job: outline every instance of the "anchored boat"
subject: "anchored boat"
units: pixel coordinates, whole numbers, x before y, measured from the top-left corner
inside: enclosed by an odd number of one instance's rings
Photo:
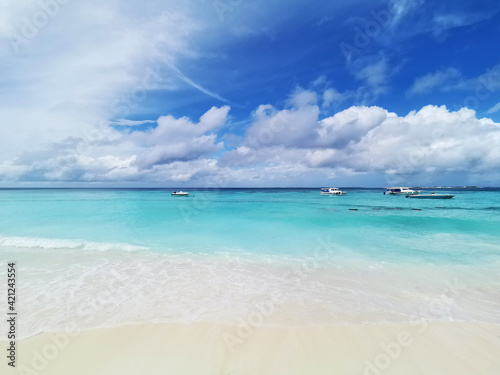
[[[390,195],[415,195],[420,193],[422,191],[417,190],[413,190],[407,187],[389,187],[391,188],[386,188],[386,190],[383,194]]]
[[[454,197],[454,195],[448,194],[435,194],[434,192],[430,194],[406,195],[406,198],[429,199],[450,199]]]
[[[343,195],[347,193],[337,188],[321,188],[321,190],[320,194],[323,195]]]
[[[170,194],[173,196],[188,196],[189,194],[189,192],[184,192],[182,191],[176,192],[175,191]]]

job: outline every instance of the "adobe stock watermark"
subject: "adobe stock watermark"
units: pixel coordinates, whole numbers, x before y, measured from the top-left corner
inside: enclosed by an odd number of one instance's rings
[[[338,44],[344,56],[345,60],[349,63],[354,55],[361,55],[362,50],[368,47],[371,43],[391,22],[393,20],[394,14],[390,6],[384,9],[378,11],[372,10],[370,12],[370,19],[365,24],[363,28],[362,28],[357,25],[353,27],[354,34],[352,43],[342,42]]]
[[[106,284],[106,289],[100,290],[101,296],[95,300],[84,300],[76,312],[78,314],[76,319],[69,322],[61,332],[47,334],[49,341],[39,348],[31,350],[31,358],[29,365],[25,364],[21,364],[16,368],[19,375],[39,375],[49,368],[51,363],[66,349],[70,346],[71,340],[80,334],[79,328],[81,328],[77,321],[86,324],[92,323],[99,314],[101,310],[102,306],[111,304],[117,305],[121,298],[130,298],[122,292],[126,289],[124,282],[126,278],[111,266],[108,273],[114,278]]]
[[[400,331],[397,335],[395,340],[380,344],[382,351],[371,360],[367,359],[364,360],[365,366],[363,371],[363,375],[380,375],[392,365],[402,354],[405,348],[409,347],[417,340],[419,336],[427,330],[429,323],[429,317],[434,318],[445,318],[445,313],[449,311],[455,301],[462,293],[467,286],[455,278],[453,282],[445,281],[446,286],[439,297],[434,299],[427,305],[426,309],[421,310],[419,316],[411,318],[410,325],[416,328],[417,336],[413,335],[405,330]]]
[[[39,0],[37,4],[37,10],[33,13],[31,17],[23,17],[21,26],[10,36],[10,43],[12,48],[16,54],[33,39],[39,34],[41,30],[47,27],[51,20],[59,14],[61,10],[61,6],[68,4],[71,0]]]

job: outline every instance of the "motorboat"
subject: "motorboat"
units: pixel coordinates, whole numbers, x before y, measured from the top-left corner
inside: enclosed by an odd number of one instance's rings
[[[320,194],[323,195],[343,195],[347,193],[337,188],[321,188],[321,190]]]
[[[435,194],[434,192],[430,194],[406,195],[406,198],[429,199],[450,199],[454,197],[454,195],[448,194]]]
[[[187,196],[190,194],[187,192],[180,191],[178,192],[175,191],[170,194],[173,196]]]
[[[391,188],[386,188],[386,190],[383,194],[390,195],[416,195],[422,192],[418,190],[413,190],[407,187],[389,187]]]

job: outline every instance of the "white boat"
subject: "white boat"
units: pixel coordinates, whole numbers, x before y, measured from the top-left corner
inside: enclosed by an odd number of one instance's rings
[[[321,188],[321,195],[343,195],[347,193],[337,188]]]
[[[175,191],[170,194],[173,196],[187,196],[190,194],[187,192],[182,192],[184,191],[175,192]]]
[[[386,190],[383,194],[390,195],[416,195],[420,193],[422,191],[417,190],[413,190],[407,187],[389,187],[391,188],[386,188]]]
[[[430,194],[406,195],[406,198],[429,199],[450,199],[454,197],[454,195],[448,194],[435,194],[434,192]]]

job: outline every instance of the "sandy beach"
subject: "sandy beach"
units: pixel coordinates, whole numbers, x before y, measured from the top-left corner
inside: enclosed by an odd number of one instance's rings
[[[219,374],[223,375],[278,374],[354,374],[367,375],[390,374],[414,374],[495,375],[500,372],[500,325],[479,323],[435,322],[421,320],[405,325],[400,324],[280,326],[267,324],[251,326],[204,323],[180,324],[147,324],[69,333],[45,333],[18,341],[16,369],[10,368],[2,374],[45,374],[49,375],[108,374],[169,374],[188,375]],[[7,345],[3,340],[2,347]]]

